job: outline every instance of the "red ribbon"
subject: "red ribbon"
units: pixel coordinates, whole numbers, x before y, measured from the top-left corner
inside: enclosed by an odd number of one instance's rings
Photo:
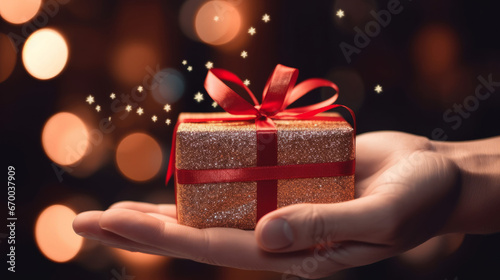
[[[338,96],[338,89],[337,85],[327,80],[315,78],[306,80],[294,87],[298,76],[298,70],[278,64],[266,83],[263,93],[263,101],[260,105],[254,95],[235,74],[223,69],[209,69],[205,82],[205,88],[215,102],[234,117],[227,117],[196,119],[179,119],[174,131],[168,170],[166,180],[166,184],[175,172],[178,183],[187,184],[193,184],[223,182],[257,181],[257,220],[277,208],[277,179],[283,179],[346,176],[354,174],[355,161],[292,165],[278,165],[277,131],[273,120],[319,120],[340,121],[340,117],[315,116],[320,113],[338,107],[342,107],[348,110],[353,119],[353,127],[355,132],[356,125],[353,111],[346,106],[333,104]],[[189,170],[180,170],[175,167],[175,144],[178,125],[184,122],[241,121],[254,121],[256,125],[257,147],[257,167],[229,169]],[[328,99],[315,104],[291,109],[286,109],[289,105],[312,90],[321,87],[331,87],[337,92]],[[232,82],[241,87],[248,93],[255,105],[249,103],[223,82],[226,81]]]

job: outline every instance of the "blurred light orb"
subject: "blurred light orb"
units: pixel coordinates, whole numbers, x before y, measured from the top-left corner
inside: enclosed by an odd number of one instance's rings
[[[136,41],[121,43],[114,52],[112,60],[112,71],[117,80],[127,85],[142,84],[143,82],[151,79],[157,69],[156,68],[159,62],[159,57],[154,48],[148,43]]]
[[[224,1],[210,1],[201,6],[196,15],[195,20],[195,27],[198,37],[204,42],[213,45],[222,45],[227,43],[234,39],[240,30],[241,22],[241,17],[238,11],[230,2]],[[218,20],[213,20],[216,15]]]
[[[83,242],[83,238],[79,236],[73,231],[72,223],[77,214],[73,210],[63,205],[52,205],[43,210],[36,221],[35,230],[35,238],[39,249],[47,258],[55,262],[66,262],[74,258],[80,250]]]
[[[11,39],[6,35],[0,32],[0,83],[6,80],[11,74],[16,64],[16,51],[13,43]]]
[[[168,68],[160,71],[156,73],[153,79],[152,86],[152,94],[154,99],[160,104],[173,103],[180,99],[184,93],[185,85],[185,80],[182,74],[178,71],[174,69]]]
[[[135,181],[145,181],[154,177],[160,169],[163,157],[161,148],[155,139],[144,133],[132,133],[124,138],[119,144],[116,151],[116,162],[121,173],[128,178]]]
[[[455,68],[460,56],[460,44],[459,37],[456,31],[447,25],[441,24],[432,24],[420,29],[414,39],[413,50],[413,59],[419,73],[430,76],[439,75],[449,71],[451,69]]]
[[[69,53],[67,42],[59,32],[55,30],[47,28],[43,28],[31,34],[28,38],[23,48],[22,55],[23,64],[30,75],[41,80],[45,80],[53,78],[59,74],[64,68],[67,62]]]
[[[50,159],[56,163],[64,166],[71,165],[81,160],[86,153],[89,146],[89,132],[83,121],[75,115],[67,112],[61,112],[51,117],[46,123],[42,132],[42,144],[45,152]]]
[[[149,269],[160,266],[170,259],[164,256],[149,254],[138,252],[133,252],[121,249],[115,248],[110,248],[115,256],[123,263],[128,266],[145,269]]]
[[[41,0],[0,0],[0,15],[7,21],[13,24],[21,24],[26,22],[32,19],[36,15],[40,8],[41,4]]]
[[[204,0],[187,0],[183,2],[183,3],[181,8],[179,12],[179,25],[182,31],[185,35],[191,39],[196,41],[200,41],[196,33],[194,25],[194,20],[193,20],[196,16],[197,11],[200,5],[206,1]]]
[[[365,94],[365,88],[363,79],[357,71],[350,69],[333,69],[327,74],[327,79],[337,84],[340,90],[339,95],[339,100],[335,103],[342,104],[348,107],[355,111],[359,110],[364,100]],[[322,99],[326,99],[332,96],[335,92],[331,89],[325,87],[321,89],[321,93]]]

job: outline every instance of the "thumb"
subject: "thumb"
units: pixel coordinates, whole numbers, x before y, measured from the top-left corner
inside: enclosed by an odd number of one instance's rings
[[[262,249],[272,252],[290,252],[310,248],[316,245],[348,240],[367,241],[373,237],[374,231],[383,230],[384,210],[387,201],[377,196],[368,196],[345,202],[330,204],[298,204],[281,208],[266,215],[257,224],[255,231],[257,241]]]

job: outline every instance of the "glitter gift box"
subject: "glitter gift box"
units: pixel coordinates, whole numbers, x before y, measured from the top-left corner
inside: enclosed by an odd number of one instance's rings
[[[211,169],[244,168],[256,166],[257,156],[256,128],[254,123],[249,121],[234,122],[181,123],[177,128],[176,151],[176,168],[196,170]],[[229,227],[245,229],[254,229],[256,224],[257,190],[257,182],[240,182],[193,184],[181,184],[177,182],[176,189],[178,223],[198,228],[215,227]],[[278,165],[304,164],[347,161],[354,159],[354,129],[344,120],[340,118],[336,121],[298,120],[275,120],[278,138]],[[278,180],[277,193],[277,208],[298,203],[333,203],[354,199],[354,175],[343,176]],[[222,113],[182,113],[179,119],[190,118],[190,119],[225,116],[230,114]],[[334,116],[336,113],[323,113],[322,116]]]
[[[330,81],[316,78],[306,80],[295,86],[299,70],[278,64],[264,87],[261,104],[245,84],[235,74],[223,69],[209,69],[204,86],[211,98],[228,113],[184,113],[180,115],[174,132],[172,148],[166,182],[175,174],[177,217],[180,224],[199,228],[216,227],[228,227],[244,229],[254,229],[258,220],[268,213],[278,208],[297,203],[334,203],[354,199],[355,133],[354,112],[342,105],[333,104],[338,96],[338,87]],[[328,86],[336,91],[334,95],[326,100],[310,105],[288,109],[288,106],[314,89]],[[348,110],[354,120],[354,129],[338,114],[324,112],[337,107],[342,107]],[[245,90],[252,99],[250,104],[225,83],[232,82]]]

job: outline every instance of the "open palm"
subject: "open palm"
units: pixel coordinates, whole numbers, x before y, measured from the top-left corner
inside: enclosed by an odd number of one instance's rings
[[[397,132],[376,132],[357,136],[356,199],[336,204],[299,204],[282,208],[268,214],[260,220],[254,231],[225,228],[197,229],[177,224],[175,205],[160,205],[128,201],[116,203],[105,211],[90,211],[79,214],[73,223],[74,231],[85,237],[98,240],[107,245],[128,250],[195,260],[200,262],[243,269],[275,271],[310,278],[324,277],[342,269],[369,264],[401,253],[440,233],[449,216],[452,212],[458,196],[458,169],[452,162],[434,152],[431,142],[425,138]]]

